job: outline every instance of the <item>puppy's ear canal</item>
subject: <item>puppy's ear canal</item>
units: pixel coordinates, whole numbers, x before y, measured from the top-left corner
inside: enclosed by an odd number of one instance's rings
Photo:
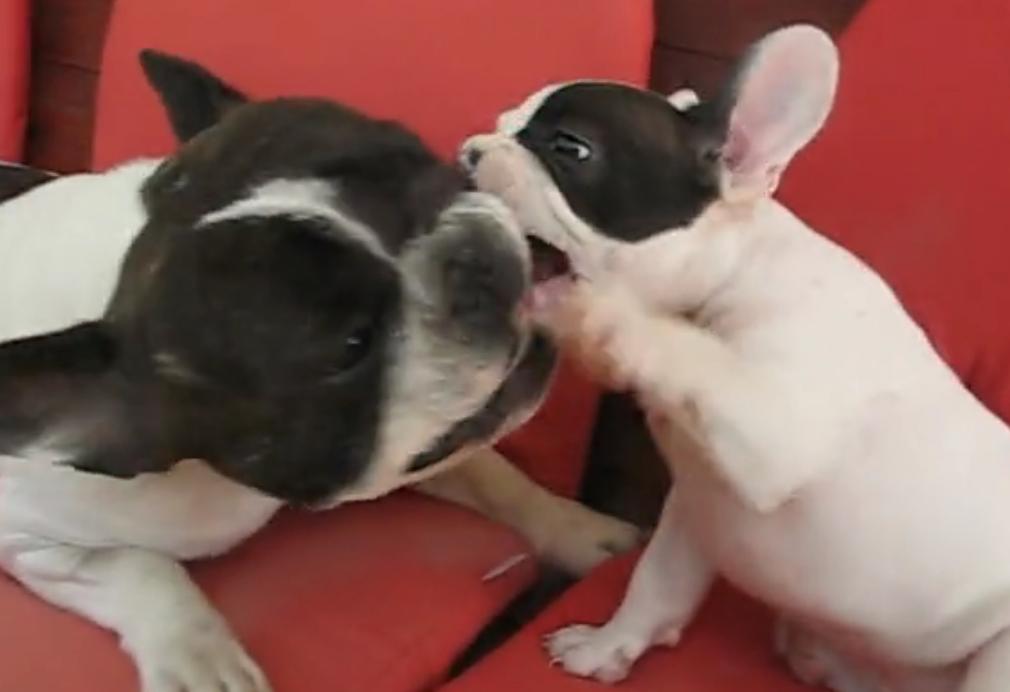
[[[743,199],[771,194],[777,186],[780,175],[795,154],[807,144],[822,127],[831,109],[838,80],[838,53],[830,37],[820,29],[807,25],[794,25],[771,33],[754,45],[739,62],[731,77],[713,101],[701,105],[709,128],[710,142],[717,141],[716,149],[724,172],[723,193],[729,198]]]
[[[118,477],[128,477],[149,471],[165,470],[166,466],[152,454],[152,430],[146,425],[128,379],[121,375],[119,343],[107,325],[101,322],[88,322],[62,331],[0,344],[0,456],[24,457],[24,463],[43,463],[38,456],[82,470]]]
[[[148,81],[158,94],[166,111],[174,133],[180,142],[185,142],[220,121],[223,116],[232,109],[247,102],[247,97],[198,64],[174,56],[145,48],[140,54],[140,62]]]

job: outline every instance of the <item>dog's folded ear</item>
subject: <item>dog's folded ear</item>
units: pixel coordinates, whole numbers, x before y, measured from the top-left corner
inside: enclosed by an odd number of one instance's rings
[[[117,477],[129,477],[146,472],[166,470],[174,460],[155,454],[157,434],[144,415],[145,405],[123,372],[118,339],[104,322],[88,322],[59,332],[7,342],[0,344],[0,455],[19,457],[30,463],[53,463]]]
[[[198,64],[164,53],[149,49],[140,52],[140,63],[149,82],[158,94],[167,112],[173,130],[179,142],[185,142],[215,124],[231,110],[247,102],[246,96]]]
[[[794,155],[814,137],[823,125],[831,109],[838,80],[838,53],[830,37],[820,29],[807,25],[795,25],[773,32],[755,44],[741,60],[729,80],[714,100],[703,105],[702,111],[715,135],[709,142],[718,153],[724,172],[724,195],[741,198],[770,194],[776,188],[780,175]]]

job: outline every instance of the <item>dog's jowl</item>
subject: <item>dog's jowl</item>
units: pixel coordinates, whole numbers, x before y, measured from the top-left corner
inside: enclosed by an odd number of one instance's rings
[[[797,676],[840,692],[1002,692],[1010,687],[1010,430],[959,382],[883,280],[860,260],[816,232],[771,198],[782,172],[825,123],[834,98],[839,62],[832,41],[817,29],[799,26],[774,32],[749,51],[714,100],[700,102],[690,91],[665,98],[620,85],[578,82],[545,89],[500,118],[498,132],[469,140],[460,156],[480,187],[506,198],[525,231],[565,254],[571,270],[538,286],[538,317],[610,383],[634,391],[676,480],[661,522],[615,615],[602,628],[575,624],[547,638],[550,655],[571,673],[616,682],[651,645],[676,643],[718,574],[784,614],[775,641]]]

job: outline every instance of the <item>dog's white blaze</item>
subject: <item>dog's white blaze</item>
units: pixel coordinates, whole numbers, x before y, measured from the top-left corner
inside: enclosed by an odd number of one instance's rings
[[[328,221],[341,231],[379,257],[388,258],[388,254],[374,232],[358,219],[338,207],[338,195],[334,192],[332,183],[310,178],[295,179],[276,179],[258,186],[246,197],[205,215],[196,224],[197,229],[225,221],[259,217],[283,216],[297,218],[316,218]]]
[[[113,291],[122,258],[147,219],[140,198],[140,187],[161,161],[141,160],[124,165],[105,174],[85,174],[69,176],[48,183],[3,204],[0,220],[0,341],[35,335],[65,328],[79,322],[97,319],[104,311]]]
[[[513,137],[526,127],[531,119],[546,101],[553,95],[560,90],[573,85],[582,84],[609,84],[629,86],[629,84],[615,80],[591,79],[584,79],[550,84],[535,92],[518,106],[502,113],[496,121],[496,132],[505,136]]]
[[[499,117],[496,124],[496,131],[504,135],[514,136],[524,129],[530,120],[548,98],[556,92],[574,82],[563,82],[549,85],[532,94],[520,105],[510,110],[503,112]]]

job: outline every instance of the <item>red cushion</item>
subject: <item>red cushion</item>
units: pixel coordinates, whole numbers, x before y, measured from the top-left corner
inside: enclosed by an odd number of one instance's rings
[[[622,692],[682,692],[686,690],[710,692],[810,692],[808,688],[793,682],[772,656],[768,637],[769,615],[763,608],[720,584],[677,649],[656,649],[645,655],[633,669],[630,676],[616,688]],[[479,666],[444,688],[444,692],[512,692],[519,689],[540,692],[600,692],[604,686],[565,674],[560,668],[550,667],[542,645],[543,635],[575,622],[595,624],[604,623],[619,603],[635,560],[633,556],[611,562],[569,592],[547,612]]]
[[[481,576],[525,547],[505,529],[474,518],[462,510],[406,492],[377,502],[352,505],[324,516],[284,513],[270,527],[227,556],[195,566],[194,573],[273,681],[277,692],[332,692],[336,690],[407,692],[426,688],[440,678],[456,652],[480,626],[533,576],[528,561],[488,583]],[[111,635],[26,593],[18,584],[0,577],[0,689],[21,692],[125,692],[137,689],[133,671]]]
[[[27,114],[27,102],[29,21],[29,0],[4,0],[0,5],[0,160],[19,161],[21,157]]]

